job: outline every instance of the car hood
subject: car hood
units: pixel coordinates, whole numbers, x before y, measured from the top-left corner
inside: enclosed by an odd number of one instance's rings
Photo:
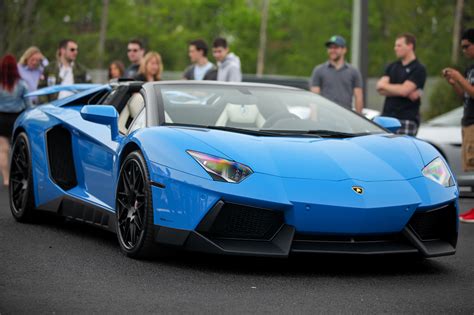
[[[217,130],[209,130],[197,128],[175,128],[186,134],[205,143],[221,153],[221,157],[233,160],[251,167],[253,171],[281,177],[326,180],[337,181],[349,179],[355,179],[363,181],[380,181],[403,180],[422,176],[421,171],[424,166],[421,156],[413,140],[406,136],[397,136],[389,134],[364,136],[351,138],[341,139],[309,137],[264,137]]]

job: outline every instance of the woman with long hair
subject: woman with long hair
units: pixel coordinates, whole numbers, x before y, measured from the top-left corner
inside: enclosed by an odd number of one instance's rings
[[[117,60],[113,60],[109,66],[108,77],[109,80],[117,80],[122,77],[124,76],[125,69],[124,65],[121,61]]]
[[[14,122],[21,112],[30,106],[30,102],[25,96],[28,92],[27,85],[21,78],[18,71],[16,58],[12,55],[8,54],[1,59],[0,64],[0,172],[3,178],[3,185],[7,186],[9,182],[8,160],[10,149],[10,144],[9,142],[12,135]]]
[[[140,64],[139,70],[137,75],[134,79],[141,81],[146,81],[148,82],[153,81],[157,81],[161,80],[161,76],[163,71],[163,65],[161,56],[158,52],[154,51],[150,51],[145,55]]]

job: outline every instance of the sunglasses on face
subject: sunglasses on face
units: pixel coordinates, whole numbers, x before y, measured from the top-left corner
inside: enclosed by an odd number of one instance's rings
[[[128,49],[128,52],[138,52],[138,49]]]

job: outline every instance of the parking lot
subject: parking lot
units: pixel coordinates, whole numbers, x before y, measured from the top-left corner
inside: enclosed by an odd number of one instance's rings
[[[408,256],[362,257],[350,256],[294,256],[286,260],[225,257],[182,253],[169,258],[150,261],[138,261],[124,257],[120,252],[115,235],[80,223],[63,221],[47,215],[36,224],[21,224],[14,221],[9,211],[7,190],[0,188],[0,313],[59,313],[124,312],[237,313],[247,312],[310,313],[451,313],[474,314],[474,304],[470,298],[474,288],[474,225],[461,224],[457,252],[454,256],[423,260]],[[474,206],[474,199],[461,199],[460,204],[462,211]]]

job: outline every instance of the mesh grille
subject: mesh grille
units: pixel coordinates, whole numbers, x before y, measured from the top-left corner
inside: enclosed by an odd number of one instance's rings
[[[283,214],[280,212],[233,204],[225,204],[219,213],[210,231],[213,237],[231,238],[258,239],[270,239],[276,232],[283,223]]]

